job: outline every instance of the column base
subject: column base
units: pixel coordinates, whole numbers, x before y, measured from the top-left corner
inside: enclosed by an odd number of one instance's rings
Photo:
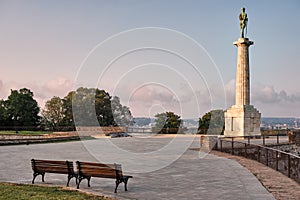
[[[251,105],[244,105],[240,106],[234,105],[225,112],[225,128],[224,135],[228,137],[233,137],[254,136],[259,136],[261,135],[260,128],[260,123],[261,115],[258,110]]]

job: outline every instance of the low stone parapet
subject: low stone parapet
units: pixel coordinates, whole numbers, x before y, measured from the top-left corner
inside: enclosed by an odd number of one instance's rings
[[[110,133],[114,133],[127,132],[127,131],[126,127],[102,127],[99,126],[95,127],[76,127],[76,129],[79,133],[80,136],[88,136],[100,134],[105,135]]]
[[[39,143],[44,142],[62,141],[67,140],[78,140],[79,138],[78,133],[76,132],[56,132],[58,133],[44,134],[35,135],[15,134],[1,134],[0,137],[0,145],[19,144]]]
[[[56,132],[48,134],[30,134],[32,135],[26,134],[0,134],[0,145],[13,144],[26,144],[30,143],[49,142],[54,141],[71,140],[80,139],[80,137],[95,136],[103,135],[102,136],[106,135],[110,133],[116,133],[127,132],[126,127],[76,127],[77,131],[63,132]]]
[[[218,140],[219,136],[213,135],[201,135],[200,138],[200,142],[201,146],[200,150],[204,152],[209,152],[214,149],[215,149],[216,145],[218,144]]]

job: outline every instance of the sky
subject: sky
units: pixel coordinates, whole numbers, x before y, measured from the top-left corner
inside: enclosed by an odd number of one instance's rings
[[[134,117],[152,117],[158,112],[173,111],[185,118],[197,118],[212,109],[226,109],[235,103],[235,78],[237,55],[237,49],[233,44],[240,36],[238,16],[242,7],[246,8],[249,20],[247,32],[247,37],[255,43],[250,49],[251,103],[262,113],[262,117],[300,117],[300,90],[298,82],[300,71],[300,63],[299,59],[300,41],[298,37],[300,33],[300,2],[296,0],[281,1],[277,0],[227,0],[206,0],[155,0],[151,1],[141,0],[100,0],[96,1],[70,0],[57,1],[53,0],[0,0],[0,99],[6,99],[12,89],[28,88],[32,90],[35,98],[41,107],[54,96],[64,97],[70,91],[80,87],[96,87],[107,90],[112,96],[119,96],[122,104],[129,106]]]

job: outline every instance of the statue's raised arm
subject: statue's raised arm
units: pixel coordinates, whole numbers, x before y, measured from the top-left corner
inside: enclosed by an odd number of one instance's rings
[[[239,16],[240,24],[241,37],[244,38],[245,36],[244,31],[245,33],[245,28],[247,31],[247,24],[248,20],[247,15],[245,12],[245,8],[242,8],[242,11]]]

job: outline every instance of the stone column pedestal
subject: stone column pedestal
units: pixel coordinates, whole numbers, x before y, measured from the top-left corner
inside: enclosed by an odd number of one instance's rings
[[[228,137],[235,137],[252,136],[256,136],[261,135],[260,130],[260,121],[261,115],[257,109],[256,109],[251,105],[244,105],[240,106],[234,105],[225,112],[225,128],[224,135]]]

